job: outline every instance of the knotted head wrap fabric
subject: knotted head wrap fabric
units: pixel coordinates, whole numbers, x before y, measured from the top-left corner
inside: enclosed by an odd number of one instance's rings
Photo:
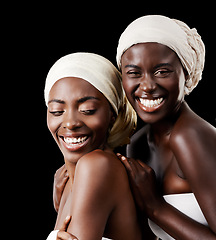
[[[92,85],[104,95],[111,105],[113,109],[117,116],[116,120],[109,133],[108,142],[109,146],[113,148],[129,143],[129,138],[135,129],[137,120],[136,114],[126,97],[122,86],[121,75],[111,62],[103,57],[96,54],[80,52],[81,53],[73,53],[65,56],[59,59],[51,68],[48,73],[46,80],[44,93],[46,105],[48,105],[49,93],[53,85],[59,80],[66,77],[74,77],[83,79],[88,82]]]
[[[154,42],[162,44],[170,48],[176,53],[180,60],[184,68],[188,72],[188,77],[185,84],[185,94],[189,94],[196,86],[202,77],[202,72],[204,67],[205,57],[205,47],[203,42],[200,36],[195,28],[191,29],[183,22],[175,19],[171,19],[167,17],[159,15],[148,15],[139,18],[132,22],[125,30],[120,37],[119,42],[117,49],[117,56],[116,56],[118,67],[121,68],[121,58],[125,51],[132,46],[136,44],[141,43]]]

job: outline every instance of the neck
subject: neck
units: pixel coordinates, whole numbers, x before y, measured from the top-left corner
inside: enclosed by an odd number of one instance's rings
[[[185,108],[187,104],[184,102],[183,102],[176,111],[175,110],[172,114],[165,118],[160,121],[153,124],[151,124],[151,131],[154,137],[155,141],[160,141],[162,137],[163,138],[169,136],[175,123],[179,117],[183,109],[184,108]]]

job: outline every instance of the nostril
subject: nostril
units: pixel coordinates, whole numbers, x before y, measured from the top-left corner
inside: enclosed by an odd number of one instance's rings
[[[82,127],[82,122],[78,120],[72,120],[72,119],[69,121],[65,121],[63,124],[63,128],[68,128],[66,129],[73,130],[78,129]]]
[[[157,87],[154,81],[150,80],[144,80],[146,81],[142,81],[140,84],[139,88],[145,92],[150,93],[151,93],[156,90],[156,86]]]

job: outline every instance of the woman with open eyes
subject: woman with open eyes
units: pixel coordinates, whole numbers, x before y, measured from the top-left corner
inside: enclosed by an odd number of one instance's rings
[[[117,51],[117,62],[122,74],[123,86],[129,101],[140,118],[146,125],[133,136],[127,151],[127,157],[118,155],[127,168],[132,187],[134,197],[139,208],[139,212],[143,214],[143,218],[147,215],[149,219],[149,225],[157,237],[161,239],[180,239],[184,240],[211,239],[216,239],[216,173],[216,129],[192,111],[184,99],[196,86],[201,78],[204,65],[205,53],[205,47],[195,28],[191,29],[183,22],[162,16],[151,15],[142,17],[131,23],[121,35]]]

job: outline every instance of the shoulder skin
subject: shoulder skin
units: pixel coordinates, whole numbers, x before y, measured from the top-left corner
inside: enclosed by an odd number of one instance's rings
[[[216,129],[211,125],[193,112],[188,108],[180,115],[172,131],[170,139],[170,147],[174,154],[177,161],[189,183],[206,218],[211,229],[216,233],[216,225],[215,221],[216,209],[216,162]]]

